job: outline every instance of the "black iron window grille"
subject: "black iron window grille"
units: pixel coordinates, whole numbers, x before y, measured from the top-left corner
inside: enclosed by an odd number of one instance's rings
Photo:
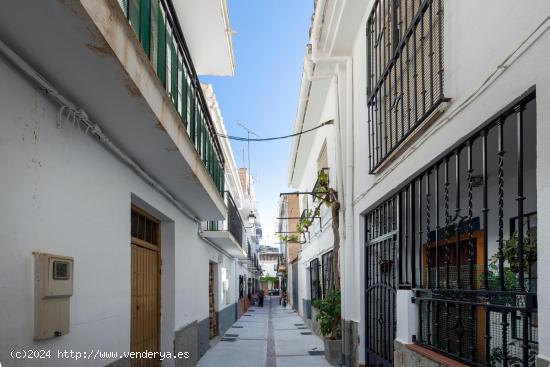
[[[315,259],[310,262],[310,281],[311,301],[321,299],[322,295],[321,284],[319,276],[320,272],[320,265],[318,259]]]
[[[390,153],[422,122],[445,100],[443,88],[443,72],[444,68],[443,51],[443,0],[377,0],[374,5],[366,25],[367,55],[367,89],[369,144],[369,156],[370,172],[373,173]]]
[[[333,253],[334,252],[330,251],[322,255],[322,293],[323,299],[331,288],[333,284],[332,271]]]
[[[418,330],[415,339],[417,343],[472,365],[483,366],[534,366],[538,348],[537,289],[537,244],[536,139],[535,92],[530,91],[494,117],[405,185],[387,202],[395,202],[397,217],[394,235],[397,239],[396,267],[399,287],[413,289],[415,293],[414,301],[418,306]],[[388,215],[374,213],[368,215],[367,222],[374,221],[376,226],[368,225],[370,241],[388,232]],[[376,264],[367,262],[367,271],[374,268],[382,275],[386,269],[381,260]]]

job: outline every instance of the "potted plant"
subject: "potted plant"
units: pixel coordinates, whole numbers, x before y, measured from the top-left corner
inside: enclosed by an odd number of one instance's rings
[[[316,317],[316,321],[318,321],[321,333],[324,337],[325,351],[325,357],[328,362],[333,365],[339,365],[341,361],[342,350],[341,329],[341,297],[340,290],[333,287],[326,294],[324,299],[314,301],[314,306],[320,311]]]

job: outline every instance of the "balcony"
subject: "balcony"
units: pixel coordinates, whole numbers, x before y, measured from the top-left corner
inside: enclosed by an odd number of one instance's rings
[[[225,196],[225,201],[228,209],[227,220],[221,221],[208,221],[202,223],[203,236],[213,242],[231,255],[239,259],[247,259],[247,254],[243,248],[243,235],[244,227],[242,219],[230,193],[226,191]]]
[[[0,31],[3,41],[89,117],[118,148],[131,158],[135,166],[144,171],[200,220],[223,219],[227,209],[223,202],[224,180],[224,160],[196,74],[181,32],[170,8],[171,1],[131,1],[131,7],[122,8],[116,0],[85,0],[68,2],[20,0],[7,0],[0,15]],[[62,129],[71,130],[70,124],[63,122]]]

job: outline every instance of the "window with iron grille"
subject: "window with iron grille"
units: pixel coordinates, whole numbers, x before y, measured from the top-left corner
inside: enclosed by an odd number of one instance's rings
[[[443,0],[377,0],[367,21],[366,33],[367,45],[367,90],[369,141],[369,162],[371,174],[375,171],[388,155],[394,151],[413,130],[429,116],[444,99],[443,82]]]
[[[322,255],[322,282],[323,286],[322,289],[323,299],[332,286],[333,282],[332,281],[332,269],[333,253],[334,252],[330,251]]]
[[[320,270],[319,259],[315,259],[310,262],[310,279],[311,301],[315,300],[320,299],[322,295],[321,290],[321,285],[319,276]]]
[[[537,288],[537,255],[536,114],[535,90],[529,92],[504,109],[404,185],[390,200],[395,203],[397,226],[393,235],[397,238],[396,268],[398,287],[413,289],[419,314],[416,342],[468,364],[479,366],[534,366],[538,346]],[[383,223],[387,215],[369,217],[376,223]],[[369,268],[380,272],[375,258]]]

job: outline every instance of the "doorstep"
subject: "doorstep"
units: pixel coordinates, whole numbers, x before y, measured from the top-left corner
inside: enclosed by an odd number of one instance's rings
[[[468,367],[468,365],[445,356],[441,354],[427,348],[421,346],[417,344],[405,344],[404,346],[408,349],[423,356],[424,357],[429,359],[444,366],[451,367]]]

